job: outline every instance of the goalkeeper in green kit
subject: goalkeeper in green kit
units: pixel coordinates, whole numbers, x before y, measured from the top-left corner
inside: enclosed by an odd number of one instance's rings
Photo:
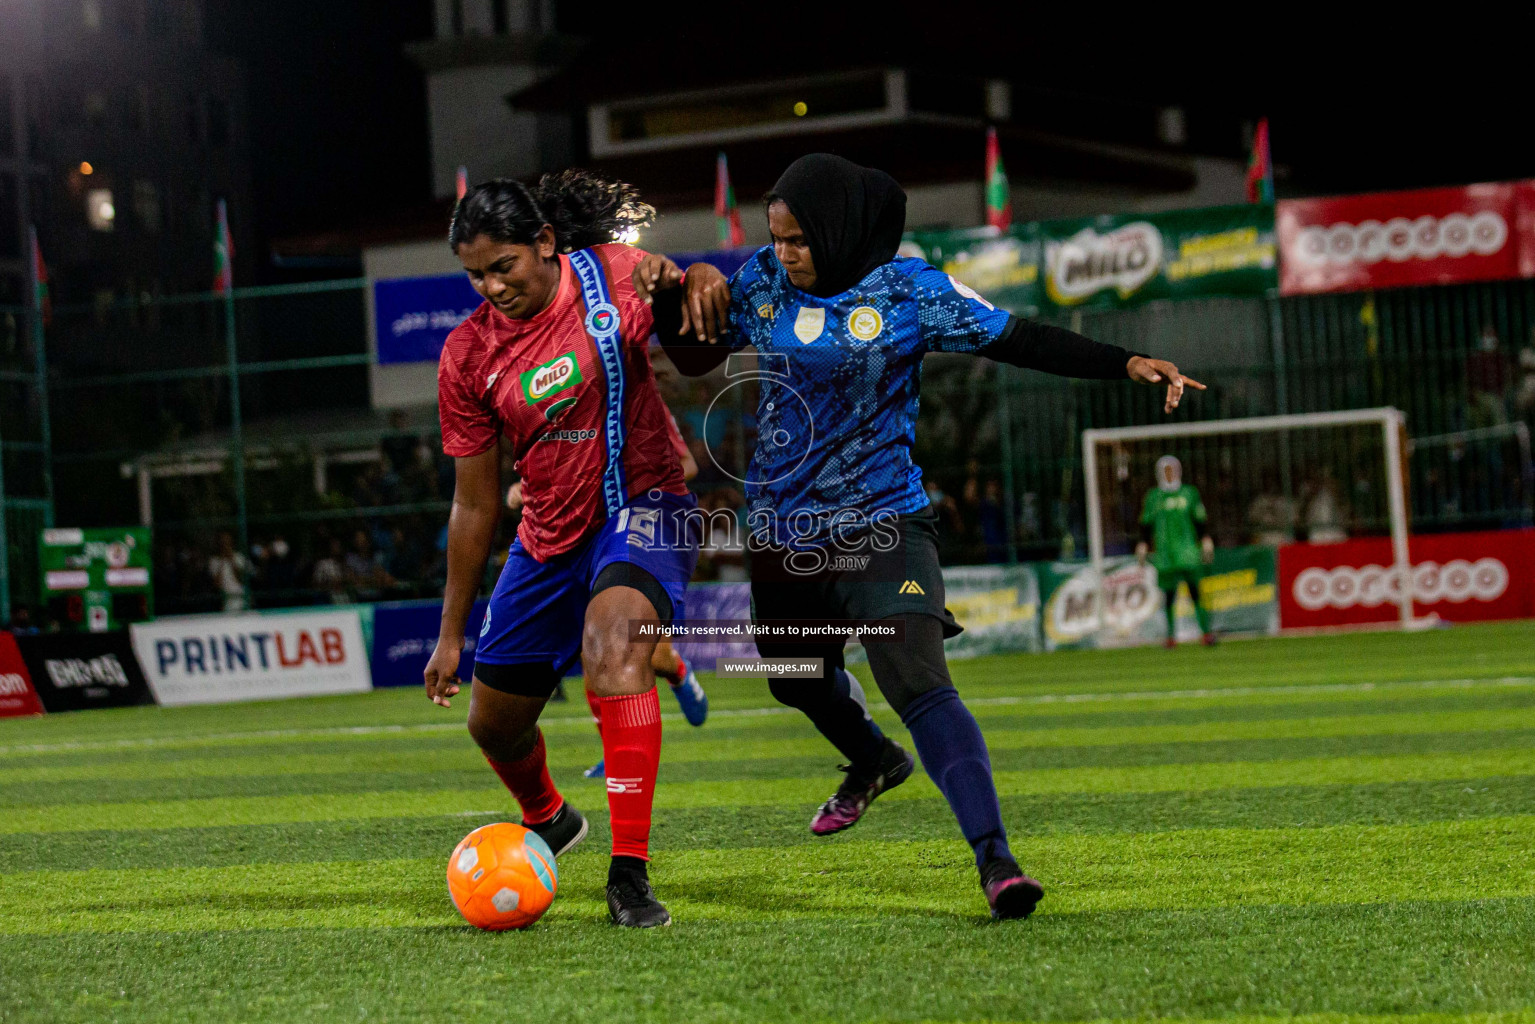
[[[1175,456],[1165,455],[1156,462],[1157,488],[1146,494],[1140,519],[1141,539],[1136,548],[1136,557],[1143,565],[1148,559],[1156,570],[1159,584],[1165,596],[1164,608],[1168,630],[1164,646],[1175,647],[1175,606],[1179,581],[1186,583],[1205,645],[1215,644],[1208,611],[1201,605],[1199,585],[1203,567],[1213,560],[1214,546],[1206,522],[1206,512],[1197,489],[1182,482],[1181,464]]]

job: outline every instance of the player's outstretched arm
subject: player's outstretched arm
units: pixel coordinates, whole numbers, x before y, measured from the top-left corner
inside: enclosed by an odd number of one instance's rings
[[[1206,390],[1206,385],[1182,374],[1173,362],[1133,354],[1126,363],[1126,369],[1130,379],[1139,383],[1156,385],[1167,380],[1167,391],[1164,407],[1164,413],[1171,413],[1180,403],[1186,386],[1199,390]]]
[[[1168,382],[1164,412],[1172,412],[1180,403],[1186,386],[1205,391],[1205,385],[1182,374],[1173,363],[1128,351],[1121,347],[1102,343],[1065,329],[1011,316],[1006,326],[996,338],[976,351],[995,360],[1058,375],[1086,379],[1129,379],[1138,383],[1155,384]]]
[[[427,697],[440,706],[451,707],[451,698],[459,692],[458,666],[464,645],[465,629],[492,545],[502,506],[498,448],[494,446],[479,455],[455,458],[455,490],[448,528],[447,575],[439,639],[423,674]]]

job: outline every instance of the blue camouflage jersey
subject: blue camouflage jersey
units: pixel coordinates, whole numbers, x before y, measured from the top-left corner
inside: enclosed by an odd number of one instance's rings
[[[762,248],[739,269],[731,281],[731,321],[734,347],[755,346],[760,358],[754,375],[762,384],[757,416],[757,443],[746,482],[749,518],[754,532],[770,521],[776,541],[825,542],[841,513],[841,530],[856,527],[857,517],[918,512],[929,506],[919,468],[912,462],[923,356],[928,352],[976,353],[1004,333],[1010,316],[961,283],[917,258],[898,257],[874,270],[850,290],[829,298],[815,297],[793,286],[770,246]]]

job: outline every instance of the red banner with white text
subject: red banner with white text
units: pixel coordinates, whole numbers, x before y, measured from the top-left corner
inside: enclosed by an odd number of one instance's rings
[[[12,634],[8,632],[0,632],[0,718],[28,715],[42,714],[44,709],[35,691],[29,672]]]
[[[1276,206],[1276,229],[1280,250],[1280,291],[1287,295],[1494,280],[1531,276],[1535,268],[1535,183],[1507,182],[1418,190],[1282,201]]]
[[[1415,615],[1435,614],[1447,621],[1477,621],[1535,617],[1535,529],[1413,536],[1410,546]],[[1332,545],[1292,544],[1279,548],[1278,571],[1281,628],[1332,626],[1391,622],[1398,618],[1400,589],[1389,538],[1365,538]]]

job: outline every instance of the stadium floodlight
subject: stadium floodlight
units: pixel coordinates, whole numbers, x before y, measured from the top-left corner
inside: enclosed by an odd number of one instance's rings
[[[1258,508],[1264,483],[1240,487],[1235,480],[1255,481],[1265,471],[1284,481],[1281,488],[1292,525],[1297,518],[1291,480],[1298,472],[1310,481],[1323,480],[1334,493],[1343,489],[1332,480],[1335,469],[1346,470],[1353,491],[1378,507],[1359,518],[1373,526],[1388,526],[1392,544],[1391,599],[1399,605],[1402,628],[1413,628],[1427,623],[1414,617],[1404,469],[1405,417],[1399,409],[1382,408],[1084,430],[1082,438],[1089,558],[1100,579],[1105,565],[1106,486],[1100,468],[1105,465],[1124,493],[1119,503],[1116,526],[1122,536],[1133,532],[1135,491],[1152,487],[1151,462],[1165,450],[1185,452],[1186,480],[1201,488],[1207,507],[1216,504],[1216,491],[1227,491],[1227,509]],[[1243,523],[1243,533],[1257,532],[1252,523]]]

